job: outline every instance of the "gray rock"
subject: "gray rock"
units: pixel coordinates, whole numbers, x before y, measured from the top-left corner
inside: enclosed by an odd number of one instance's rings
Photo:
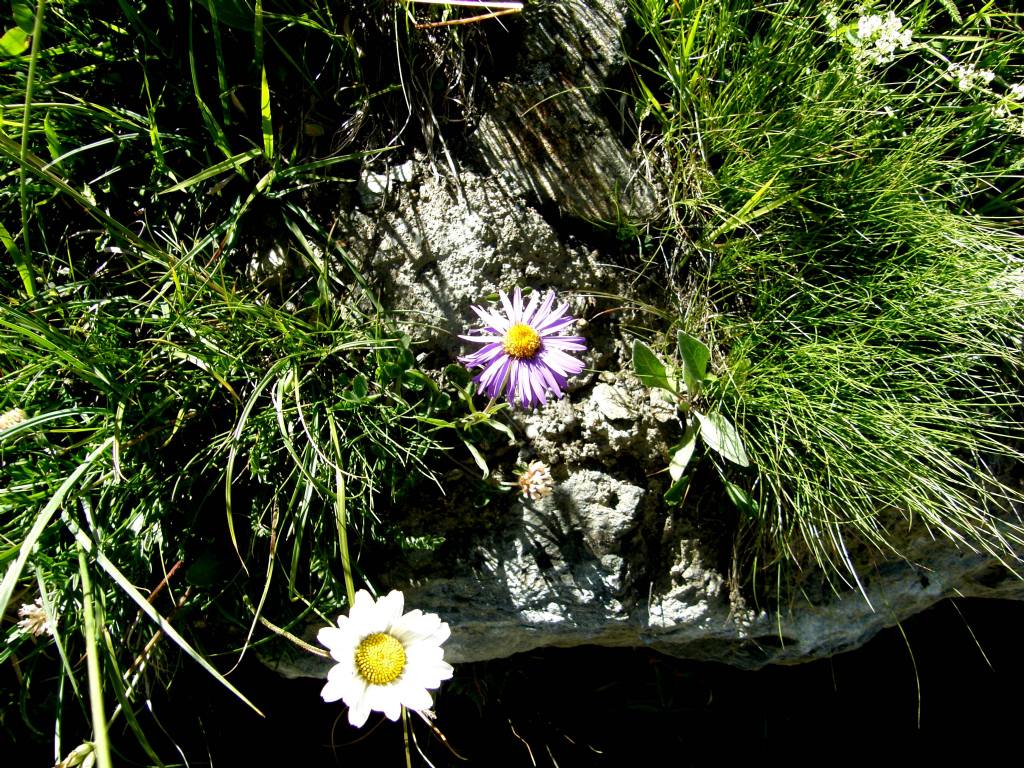
[[[669,586],[659,593],[652,586],[645,600],[632,600],[622,591],[619,574],[626,560],[615,553],[599,556],[579,540],[577,531],[547,505],[537,509],[522,508],[521,524],[501,543],[480,550],[478,565],[461,574],[406,589],[407,605],[438,613],[453,627],[445,657],[454,663],[488,660],[539,648],[594,644],[613,647],[644,646],[681,658],[725,663],[752,670],[770,664],[810,661],[859,647],[880,632],[948,597],[989,597],[1024,600],[1024,582],[988,555],[958,550],[947,542],[921,538],[913,545],[914,559],[878,560],[862,589],[823,590],[816,598],[802,597],[781,608],[770,610],[749,608],[724,576],[704,562],[699,540],[680,540]],[[308,655],[276,659],[274,665],[283,675],[324,677],[330,662]],[[631,514],[619,514],[630,504],[620,501],[610,527],[620,533]],[[588,492],[589,484],[607,482],[604,478],[584,477],[572,484],[573,492]]]
[[[613,282],[610,270],[599,262],[597,253],[562,243],[550,225],[534,210],[512,197],[492,179],[464,170],[456,182],[425,171],[412,177],[424,179],[419,184],[398,188],[398,204],[371,217],[360,213],[349,214],[349,252],[375,274],[384,299],[406,324],[416,338],[455,353],[461,346],[455,336],[475,320],[468,306],[483,302],[484,296],[516,286],[575,290],[606,288]]]
[[[527,195],[556,205],[563,211],[589,220],[615,223],[624,219],[649,218],[657,206],[657,194],[636,157],[624,147],[602,114],[612,99],[606,88],[608,78],[625,60],[621,39],[626,17],[622,4],[610,0],[562,2],[529,7],[524,14],[527,28],[515,67],[516,79],[495,84],[491,97],[496,106],[482,118],[471,140],[486,164],[515,196]]]
[[[619,36],[625,21],[620,3],[573,1],[530,5],[523,16],[530,16],[513,80],[491,85],[495,105],[470,138],[469,157],[455,157],[458,179],[441,177],[421,158],[407,168],[363,176],[365,212],[349,213],[346,246],[375,282],[386,302],[443,367],[462,348],[455,336],[470,323],[469,305],[500,289],[522,286],[560,289],[570,299],[590,348],[584,358],[590,370],[572,381],[565,398],[536,411],[513,414],[521,459],[539,458],[550,464],[558,485],[549,497],[529,504],[510,495],[493,526],[476,533],[428,571],[378,587],[404,589],[408,606],[438,613],[453,627],[445,656],[454,663],[491,659],[541,647],[581,645],[648,646],[678,657],[720,661],[746,668],[816,659],[860,645],[882,630],[952,595],[1024,599],[1024,583],[995,558],[961,549],[916,527],[897,546],[907,558],[886,557],[871,549],[855,554],[861,585],[830,585],[814,570],[801,575],[793,596],[779,608],[751,606],[731,574],[722,571],[723,545],[700,524],[724,517],[713,510],[667,509],[660,500],[667,486],[668,447],[680,439],[681,426],[675,402],[645,388],[629,373],[632,338],[617,324],[622,314],[597,320],[595,291],[626,292],[621,265],[608,266],[603,255],[560,235],[532,204],[542,201],[585,218],[606,221],[651,210],[656,194],[599,109],[603,87],[623,58]],[[324,676],[329,664],[309,654],[273,660],[282,674]]]

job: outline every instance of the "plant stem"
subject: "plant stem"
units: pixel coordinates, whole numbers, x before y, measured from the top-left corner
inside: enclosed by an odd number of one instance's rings
[[[99,629],[94,612],[92,587],[88,572],[84,548],[79,544],[78,550],[79,570],[82,582],[83,615],[87,668],[89,683],[91,716],[93,721],[94,739],[94,747],[99,768],[111,768],[112,764],[103,703],[103,687],[98,655],[97,638]]]
[[[17,265],[18,270],[29,298],[35,298],[36,294],[35,282],[31,262],[31,250],[28,232],[29,209],[25,169],[28,151],[28,133],[36,66],[42,29],[46,0],[38,0],[34,22],[29,63],[27,75],[20,152],[19,180],[21,205],[23,252]]]

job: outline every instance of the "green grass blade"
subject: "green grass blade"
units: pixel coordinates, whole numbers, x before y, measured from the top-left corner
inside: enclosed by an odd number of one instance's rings
[[[254,32],[255,64],[261,75],[261,127],[264,149],[264,154],[267,160],[273,160],[274,146],[270,93],[264,57],[263,5],[261,0],[255,0]]]
[[[99,661],[97,638],[101,630],[96,620],[93,591],[83,548],[78,546],[79,573],[82,583],[83,616],[91,717],[93,726],[93,736],[94,752],[99,768],[112,768],[112,764],[106,718],[103,703],[103,687]]]
[[[169,624],[117,567],[102,552],[97,549],[92,541],[66,513],[61,516],[65,524],[85,551],[91,554],[95,562],[142,611],[163,632],[184,652],[240,700],[262,717],[263,713],[219,672],[181,635]]]
[[[344,475],[342,468],[342,453],[338,438],[336,423],[333,412],[328,409],[327,413],[332,445],[334,450],[335,476],[335,501],[336,519],[346,592],[349,601],[349,605],[353,605],[355,600],[355,592],[348,544],[346,498]]]
[[[274,146],[274,142],[272,122],[270,92],[267,78],[266,67],[261,67],[261,126],[265,157],[269,160],[273,160]]]
[[[234,469],[242,434],[251,415],[267,387],[276,380],[281,370],[291,363],[288,358],[282,358],[274,363],[254,388],[243,408],[232,434],[225,467],[225,510],[229,535],[234,549],[244,569],[248,573],[238,545],[235,530],[232,503],[232,488]]]
[[[134,231],[122,224],[107,213],[92,200],[67,182],[50,171],[42,160],[30,152],[22,158],[17,144],[0,133],[0,151],[21,163],[23,168],[30,170],[38,177],[55,187],[58,191],[70,197],[83,208],[86,212],[109,230],[111,235],[117,237],[151,258],[166,265],[171,261],[169,255],[136,235]]]
[[[26,294],[31,297],[35,295],[35,283],[31,263],[23,259],[21,251],[7,229],[0,222],[0,240],[10,256],[16,267],[23,284]]]
[[[28,231],[29,208],[25,169],[28,152],[28,137],[34,84],[44,17],[46,0],[38,0],[33,27],[30,57],[26,80],[21,139],[19,154],[19,178],[21,205],[23,250],[22,259],[18,266],[18,270],[22,277],[29,298],[35,298],[36,292],[31,256],[32,252]]]
[[[209,167],[199,173],[173,185],[157,192],[158,196],[185,190],[197,184],[219,175],[229,170],[239,170],[242,165],[249,162],[261,154],[260,149],[254,148],[234,155]]]
[[[231,158],[233,155],[225,132],[205,102],[202,95],[196,68],[195,53],[193,46],[193,17],[190,3],[190,10],[188,28],[188,57],[194,96],[204,124],[213,142],[214,146],[222,152],[226,158]],[[240,172],[244,177],[244,172]]]
[[[89,471],[100,456],[110,448],[114,438],[109,437],[89,454],[85,460],[67,477],[36,517],[34,524],[19,548],[19,554],[15,561],[8,569],[0,586],[0,616],[5,612],[16,585],[27,561],[43,532],[55,513],[62,507],[68,495],[85,473]]]

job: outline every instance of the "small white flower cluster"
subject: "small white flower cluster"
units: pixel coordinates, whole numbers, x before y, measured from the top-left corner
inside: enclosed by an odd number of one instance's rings
[[[36,637],[53,634],[53,629],[42,603],[41,598],[36,598],[33,604],[23,604],[18,611],[19,620],[17,625],[28,634]]]
[[[838,10],[833,4],[828,4],[823,6],[822,10],[827,26],[833,33],[838,29],[841,23],[841,19],[839,15]]]
[[[1007,132],[1024,136],[1024,83],[1012,83],[1007,85],[1006,91],[990,109],[990,114],[1000,125]]]
[[[9,429],[23,422],[27,419],[27,415],[23,409],[15,408],[0,414],[0,432]]]
[[[861,15],[858,21],[856,31],[853,36],[854,48],[853,55],[855,60],[860,63],[872,65],[882,65],[893,61],[897,51],[909,48],[912,43],[912,30],[903,26],[903,22],[891,9],[884,17],[877,14]]]
[[[988,70],[980,70],[969,64],[965,65],[950,63],[947,76],[950,80],[955,81],[960,91],[967,92],[977,88],[987,87],[995,77],[995,73]]]
[[[547,496],[552,492],[554,483],[549,467],[541,461],[533,461],[519,474],[518,483],[523,497],[536,501]]]
[[[949,61],[945,76],[950,82],[955,83],[959,91],[969,95],[977,104],[988,106],[988,113],[1003,131],[1024,136],[1024,83],[1007,83],[1005,91],[1001,93],[991,86],[997,75],[991,70],[980,69],[972,64],[962,64]]]

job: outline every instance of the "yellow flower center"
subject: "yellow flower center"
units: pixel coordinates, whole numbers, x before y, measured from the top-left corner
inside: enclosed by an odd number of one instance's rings
[[[518,359],[532,358],[540,349],[542,344],[539,334],[527,324],[518,323],[511,326],[504,336],[503,343],[504,351],[511,357]]]
[[[359,675],[369,683],[375,685],[385,685],[391,683],[401,675],[406,663],[406,655],[403,644],[389,633],[375,633],[364,638],[357,648],[355,654],[355,663]]]

